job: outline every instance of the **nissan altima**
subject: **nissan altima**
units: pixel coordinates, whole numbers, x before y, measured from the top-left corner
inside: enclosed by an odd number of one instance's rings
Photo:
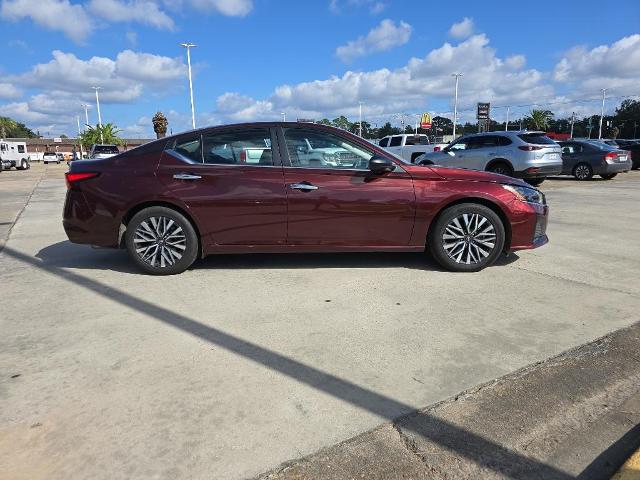
[[[409,165],[375,145],[345,131],[312,123],[276,122],[219,126],[196,130],[161,139],[109,158],[72,163],[66,178],[68,188],[62,221],[68,238],[75,243],[127,249],[134,264],[149,274],[177,274],[189,268],[197,259],[210,254],[268,252],[428,251],[445,270],[473,272],[491,265],[502,253],[539,247],[547,243],[546,229],[548,209],[543,193],[518,179],[492,173],[433,166]]]

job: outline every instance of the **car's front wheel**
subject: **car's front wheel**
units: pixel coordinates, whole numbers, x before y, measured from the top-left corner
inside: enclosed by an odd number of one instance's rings
[[[437,262],[447,270],[465,272],[476,272],[494,263],[503,250],[505,241],[505,228],[499,216],[491,209],[483,205],[472,203],[464,203],[449,207],[442,212],[429,232],[428,245],[430,251]]]
[[[197,234],[193,226],[183,215],[176,211],[165,207],[157,206],[147,208],[137,213],[130,221],[127,227],[125,241],[128,252],[136,264],[145,272],[156,275],[169,275],[181,273],[190,267],[196,259],[199,251]]]

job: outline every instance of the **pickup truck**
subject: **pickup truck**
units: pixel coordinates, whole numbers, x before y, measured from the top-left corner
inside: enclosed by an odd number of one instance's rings
[[[440,150],[448,145],[444,143],[430,143],[428,136],[423,134],[413,135],[415,134],[399,134],[401,135],[386,136],[379,141],[379,145],[387,151],[395,155],[408,163],[415,163],[416,158],[423,154]]]
[[[119,154],[118,148],[116,145],[100,144],[94,144],[91,148],[89,155],[89,159],[102,159],[111,157]]]
[[[313,144],[308,139],[304,139],[305,145],[298,146],[297,153],[300,163],[306,166],[313,166],[314,164],[323,165],[327,165],[333,167],[341,167],[345,168],[355,167],[357,163],[361,160],[360,157],[345,149],[332,144],[324,144],[320,143],[316,140]]]

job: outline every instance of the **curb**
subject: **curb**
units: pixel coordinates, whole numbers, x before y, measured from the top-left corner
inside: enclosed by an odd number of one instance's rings
[[[611,480],[640,480],[640,449],[637,449],[627,460],[623,465],[612,478]]]

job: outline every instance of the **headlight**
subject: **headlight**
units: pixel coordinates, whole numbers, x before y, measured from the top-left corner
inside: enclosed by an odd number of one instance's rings
[[[545,205],[546,203],[545,197],[543,193],[536,189],[527,187],[512,185],[503,184],[502,187],[511,192],[520,200],[524,202]]]
[[[328,161],[336,161],[337,159],[337,155],[332,153],[323,153],[323,158]]]

